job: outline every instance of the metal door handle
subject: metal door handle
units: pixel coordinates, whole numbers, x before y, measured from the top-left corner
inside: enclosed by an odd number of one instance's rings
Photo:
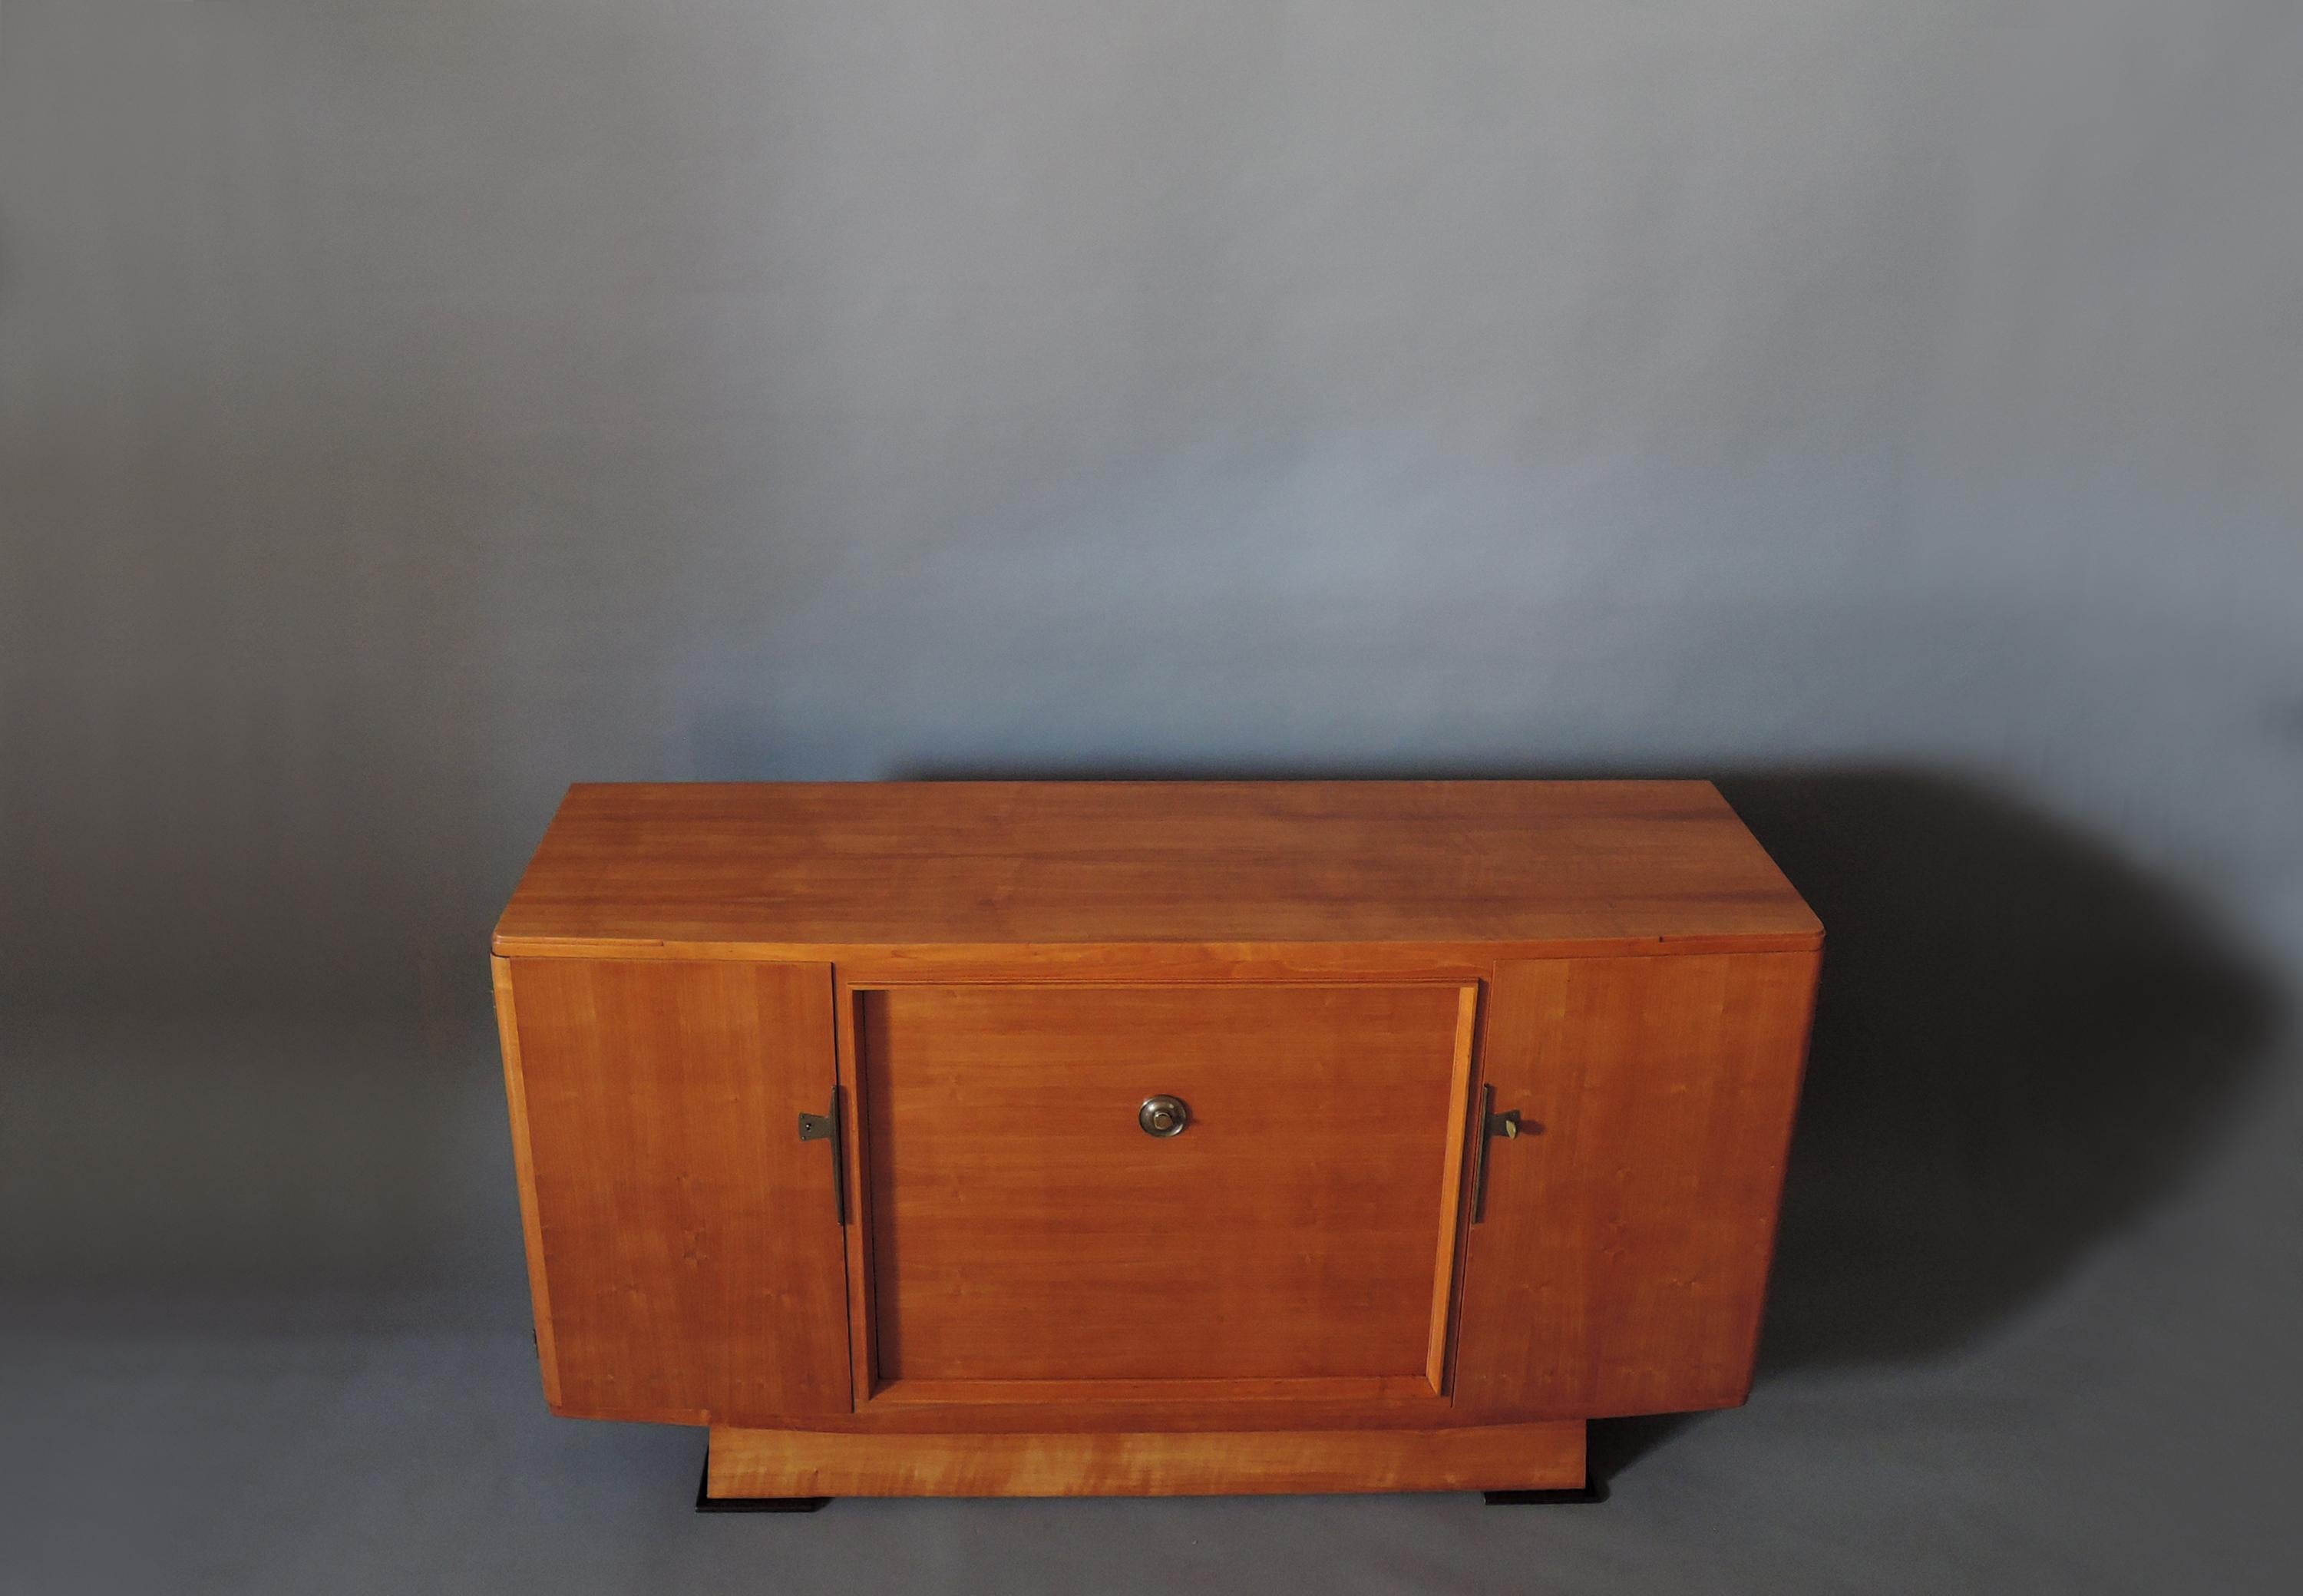
[[[822,1140],[831,1142],[832,1179],[835,1199],[835,1213],[838,1222],[844,1225],[847,1220],[842,1146],[840,1134],[839,1088],[835,1085],[830,1104],[824,1115],[818,1115],[802,1111],[797,1114],[798,1138],[802,1143]]]
[[[1483,1085],[1480,1089],[1478,1121],[1476,1125],[1472,1175],[1472,1222],[1477,1224],[1484,1218],[1489,1145],[1495,1138],[1515,1139],[1524,1132],[1531,1134],[1542,1130],[1542,1126],[1523,1119],[1519,1110],[1494,1110],[1494,1087]]]

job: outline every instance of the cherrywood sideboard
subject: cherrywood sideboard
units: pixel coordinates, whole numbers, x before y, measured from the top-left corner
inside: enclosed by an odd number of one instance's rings
[[[1587,1419],[1734,1406],[1747,1396],[1821,948],[1819,924],[1708,782],[1499,781],[584,784],[570,789],[494,933],[494,976],[544,1395],[554,1414],[709,1427],[703,1505],[804,1506],[837,1495],[1134,1494],[1582,1488]]]

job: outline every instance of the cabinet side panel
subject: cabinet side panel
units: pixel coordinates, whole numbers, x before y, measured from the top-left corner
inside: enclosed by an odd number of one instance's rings
[[[531,1143],[510,960],[492,957],[492,975],[527,1268],[531,1289],[532,1311],[541,1378],[547,1403],[556,1408],[561,1404],[536,1191]]]
[[[1519,1109],[1531,1133],[1489,1145],[1485,1218],[1470,1231],[1455,1387],[1457,1405],[1502,1414],[1600,1416],[1734,1406],[1748,1394],[1819,955],[1791,953],[1527,961],[1498,967],[1482,1073],[1498,1110]]]
[[[798,1112],[824,1113],[833,1093],[831,971],[828,966],[535,959],[510,961],[534,1200],[538,1301],[559,1381],[554,1411],[572,1415],[700,1423],[849,1410],[845,1262],[834,1186],[834,1144],[797,1141]]]

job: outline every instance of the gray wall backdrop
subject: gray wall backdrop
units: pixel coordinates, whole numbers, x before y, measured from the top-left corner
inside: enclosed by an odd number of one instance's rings
[[[0,13],[0,1262],[18,1282],[78,1288],[390,1289],[441,1313],[516,1327],[525,1306],[484,975],[486,929],[569,780],[1126,772],[1719,774],[1834,932],[1770,1357],[1856,1360],[1943,1350],[2011,1324],[2116,1241],[2189,1362],[2294,1389],[2259,1294],[2294,1276],[2295,1097],[2283,1015],[2303,963],[2303,10],[2274,0],[1544,0],[1544,4],[983,0],[201,0],[195,4],[8,0]]]

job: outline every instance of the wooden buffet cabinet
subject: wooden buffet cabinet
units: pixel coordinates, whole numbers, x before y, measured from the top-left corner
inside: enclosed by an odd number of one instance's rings
[[[578,785],[569,790],[494,933],[494,974],[544,1387],[553,1413],[710,1427],[702,1505],[806,1505],[834,1495],[1142,1494],[1581,1488],[1587,1418],[1734,1406],[1747,1395],[1822,942],[1818,923],[1708,782],[1372,782]]]

